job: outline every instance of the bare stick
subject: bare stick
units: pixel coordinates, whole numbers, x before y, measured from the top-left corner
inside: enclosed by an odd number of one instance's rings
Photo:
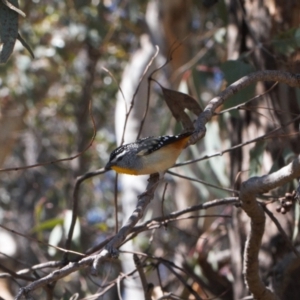
[[[150,300],[152,299],[151,294],[151,285],[147,283],[147,280],[144,271],[143,267],[142,262],[139,258],[137,254],[134,254],[133,257],[136,268],[139,274],[141,280],[144,293],[145,299],[146,300]]]
[[[300,258],[299,252],[298,251],[295,246],[294,246],[289,238],[282,227],[277,219],[272,212],[268,209],[266,205],[262,205],[262,207],[264,211],[270,218],[274,223],[286,242],[288,247],[293,251],[296,256],[296,257]]]
[[[93,273],[95,273],[98,266],[102,260],[106,258],[111,256],[115,257],[119,254],[117,249],[122,243],[135,225],[141,219],[146,208],[152,199],[153,199],[155,190],[159,182],[159,174],[152,174],[149,179],[149,183],[148,183],[146,192],[145,192],[138,197],[138,202],[136,208],[128,220],[125,225],[123,225],[119,232],[106,246],[96,258],[93,264]]]
[[[266,70],[255,72],[243,77],[229,86],[216,97],[211,100],[204,110],[199,116],[196,122],[196,133],[190,138],[189,143],[193,144],[204,137],[206,132],[205,126],[212,118],[217,108],[221,106],[227,99],[234,95],[239,91],[245,88],[250,85],[260,81],[269,81],[285,83],[292,87],[300,87],[300,75],[294,74],[287,72],[280,71],[274,70]]]
[[[226,153],[242,147],[249,144],[256,142],[263,141],[272,138],[276,137],[275,133],[279,132],[282,128],[286,127],[298,120],[300,119],[300,118],[299,114],[298,116],[286,123],[272,130],[266,134],[260,136],[251,140],[249,140],[245,142],[231,147],[227,149],[225,149],[213,154],[203,156],[203,157],[197,159],[185,161],[186,162],[176,164],[171,168],[176,167],[191,164],[195,162],[197,162],[208,159],[214,157],[221,156]],[[299,135],[299,132],[294,133]]]
[[[73,193],[72,212],[72,218],[71,223],[66,242],[65,247],[68,251],[70,249],[73,233],[78,213],[78,209],[79,195],[80,185],[86,180],[95,176],[105,173],[107,171],[102,168],[102,169],[97,170],[92,172],[89,172],[83,175],[76,178],[76,181]],[[67,259],[67,253],[64,258]]]

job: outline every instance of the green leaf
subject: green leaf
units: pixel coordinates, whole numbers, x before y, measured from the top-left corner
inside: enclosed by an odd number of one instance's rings
[[[295,41],[297,46],[300,47],[300,28],[299,28],[297,29],[296,30],[294,35]]]
[[[294,158],[295,158],[295,153],[290,149],[292,148],[286,147],[283,150],[282,156],[283,156],[285,164],[291,163]]]
[[[269,172],[269,174],[270,174],[278,170],[279,169],[279,165],[277,160],[276,159],[273,163],[273,164]]]
[[[264,142],[257,142],[255,146],[250,151],[250,170],[249,175],[251,176],[255,176],[259,174],[260,174],[261,169],[263,162],[263,157],[266,145],[266,143]]]
[[[41,223],[33,228],[32,227],[31,233],[41,232],[41,231],[53,229],[54,227],[58,225],[62,225],[64,221],[62,218],[53,218],[55,219],[50,219],[46,221]]]
[[[228,84],[229,85],[236,81],[242,77],[245,76],[254,71],[254,69],[251,65],[244,62],[240,60],[230,60],[225,62],[221,67],[224,77]],[[223,109],[227,109],[242,103],[248,100],[254,96],[255,90],[255,86],[254,84],[247,87],[240,91],[235,95],[231,97],[224,104]],[[238,118],[239,114],[238,110],[232,110],[234,111],[230,111],[230,114]]]
[[[206,136],[209,138],[204,139],[206,150],[208,154],[214,153],[218,151],[222,148],[222,142],[220,137],[220,133],[219,131],[220,129],[217,122],[211,122],[207,124],[207,131]],[[208,161],[214,174],[217,178],[221,186],[228,186],[229,184],[228,178],[226,172],[226,164],[224,158],[220,156],[217,156],[212,158]],[[213,178],[212,181],[216,181]]]
[[[18,13],[10,8],[2,2],[0,0],[0,63],[6,63],[12,52],[18,35]],[[13,3],[16,7],[18,4],[18,2],[14,0]]]
[[[300,27],[298,28],[291,28],[283,32],[280,32],[272,41],[273,48],[278,52],[286,56],[290,55],[294,52],[300,47]]]
[[[10,9],[16,12],[22,16],[25,17],[26,15],[23,11],[18,8],[18,2],[15,0],[10,0],[10,1],[15,3],[15,5],[14,5],[7,0],[2,0],[2,3],[5,5]]]

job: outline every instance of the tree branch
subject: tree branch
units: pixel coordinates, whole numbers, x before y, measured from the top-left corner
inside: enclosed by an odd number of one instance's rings
[[[256,299],[279,299],[272,292],[265,287],[259,276],[259,269],[258,256],[264,231],[265,221],[265,215],[262,207],[256,200],[256,195],[258,194],[265,193],[290,181],[300,176],[300,156],[298,156],[292,163],[271,174],[258,177],[253,177],[242,183],[240,193],[240,199],[242,203],[242,208],[251,219],[251,228],[246,244],[244,254],[244,272],[246,284]]]
[[[193,144],[205,136],[206,130],[205,126],[212,118],[217,108],[221,106],[227,99],[236,94],[236,93],[250,85],[260,81],[268,81],[285,83],[292,87],[300,87],[300,75],[287,72],[280,71],[274,70],[267,70],[255,72],[243,77],[229,86],[216,97],[211,100],[204,110],[198,117],[196,124],[196,132],[190,139],[190,143]]]
[[[136,208],[126,223],[114,237],[106,246],[96,258],[93,263],[92,274],[96,274],[98,266],[102,260],[106,258],[111,256],[115,257],[119,254],[117,249],[122,243],[126,238],[133,228],[142,217],[146,208],[154,196],[154,193],[159,182],[159,174],[152,174],[149,179],[149,183],[148,183],[146,192],[145,192],[138,197],[138,202]]]
[[[251,219],[251,230],[246,245],[244,256],[244,271],[246,283],[256,299],[277,299],[275,295],[265,287],[259,277],[258,254],[261,243],[261,239],[264,232],[265,216],[261,206],[256,200],[256,195],[263,193],[288,182],[295,178],[300,176],[300,160],[298,156],[292,163],[276,172],[260,177],[251,178],[243,183],[240,192],[240,199],[243,203],[242,207]],[[20,299],[24,295],[28,295],[31,291],[44,286],[82,268],[92,265],[94,274],[101,261],[108,257],[113,256],[118,254],[117,249],[124,241],[129,234],[133,232],[133,228],[142,217],[145,210],[152,198],[159,181],[157,177],[151,176],[149,182],[146,192],[139,196],[138,202],[135,210],[127,222],[120,230],[118,234],[113,237],[99,255],[95,255],[83,258],[77,262],[70,263],[59,270],[53,272],[42,278],[37,280],[25,287],[20,289],[16,299]],[[239,91],[250,85],[259,81],[276,81],[281,82],[293,87],[300,87],[300,76],[286,72],[276,71],[260,71],[244,77],[232,84],[227,88],[217,97],[211,100],[204,110],[198,117],[196,124],[196,131],[190,139],[190,144],[194,144],[205,136],[206,130],[205,126],[212,118],[217,108],[221,106],[226,100]],[[103,172],[101,169],[100,172],[91,172],[77,178],[73,198],[73,223],[77,214],[78,196],[80,185],[85,179],[92,177]],[[73,231],[73,224],[69,232],[65,248],[69,249]]]

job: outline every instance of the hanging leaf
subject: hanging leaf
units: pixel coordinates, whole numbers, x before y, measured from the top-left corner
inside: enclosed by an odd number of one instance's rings
[[[173,90],[167,89],[160,85],[161,88],[163,92],[164,98],[174,117],[177,121],[182,123],[183,127],[188,130],[193,130],[194,128],[193,123],[188,115],[184,110],[187,109],[194,113],[197,117],[202,111],[202,110],[197,101],[192,97],[186,94]]]
[[[10,0],[10,2],[6,0],[2,0],[0,3],[0,63],[6,63],[12,52],[17,38],[22,44],[30,53],[32,57],[34,57],[33,53],[28,44],[21,37],[18,32],[18,14],[24,17],[27,15],[18,8],[18,0]]]
[[[33,52],[30,47],[27,43],[20,35],[21,34],[18,34],[17,39],[20,41],[24,48],[26,48],[30,54],[33,59],[34,57],[34,56]]]
[[[27,15],[24,12],[17,7],[18,5],[18,4],[17,0],[11,0],[11,2],[14,2],[16,6],[13,5],[13,4],[6,0],[2,0],[2,3],[8,7],[10,9],[16,12],[22,16],[24,17]]]
[[[16,11],[12,10],[6,5],[2,2],[0,2],[0,63],[6,63],[12,52],[18,35],[18,15]],[[13,1],[16,2],[17,5],[17,1]]]
[[[224,79],[225,79],[228,85],[234,82],[244,76],[249,74],[255,70],[251,65],[246,63],[241,60],[230,60],[221,65],[221,69],[224,75]],[[252,84],[231,97],[224,103],[223,109],[226,109],[235,106],[252,98],[255,94],[255,86],[256,85]],[[238,117],[239,113],[236,109],[229,112],[233,116]]]

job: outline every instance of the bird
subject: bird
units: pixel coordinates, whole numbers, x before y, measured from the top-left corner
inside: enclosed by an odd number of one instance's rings
[[[132,143],[122,145],[112,151],[108,162],[105,167],[106,170],[113,170],[118,173],[133,175],[144,175],[156,173],[162,173],[174,165],[178,157],[187,144],[191,136],[195,132],[188,132],[172,136],[168,135],[155,137],[151,136],[145,138],[139,139]]]

